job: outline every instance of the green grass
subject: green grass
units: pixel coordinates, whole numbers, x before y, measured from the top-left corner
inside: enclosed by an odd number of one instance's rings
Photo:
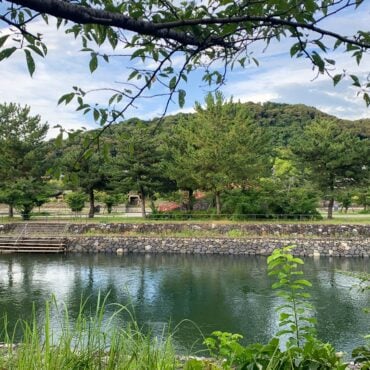
[[[217,215],[199,216],[188,219],[164,219],[158,220],[151,218],[131,217],[127,217],[117,214],[113,214],[110,216],[97,214],[94,218],[89,218],[85,215],[75,217],[72,215],[56,215],[33,217],[30,222],[35,221],[44,222],[56,222],[79,223],[127,223],[134,224],[151,223],[155,224],[178,223],[187,223],[194,224],[198,223],[205,224],[209,223],[216,224],[290,224],[370,224],[370,214],[356,213],[351,212],[347,214],[338,212],[334,213],[334,218],[330,220],[326,219],[326,212],[321,212],[323,219],[321,220],[287,220],[282,217],[278,219],[260,219],[238,220],[230,220],[225,216],[222,218],[215,216]],[[2,216],[0,219],[0,223],[22,222],[21,217],[16,217],[11,219],[6,216]]]
[[[95,312],[90,316],[83,313],[87,302],[81,303],[79,315],[72,325],[66,308],[60,311],[55,299],[46,303],[45,324],[39,329],[35,316],[31,323],[19,320],[13,333],[3,332],[3,340],[7,345],[0,350],[0,369],[39,370],[53,369],[57,370],[86,369],[123,369],[127,370],[152,369],[173,369],[178,368],[178,360],[175,354],[170,334],[164,332],[160,338],[154,337],[149,333],[143,334],[133,319],[123,327],[117,327],[116,317],[124,312],[128,313],[126,307],[117,305],[114,314],[110,316],[108,320],[105,318],[106,300],[98,300]],[[53,323],[58,322],[59,326],[57,330],[52,330],[51,319],[51,311],[59,313],[57,320],[53,316]],[[14,348],[15,339],[14,335],[15,331],[21,332],[21,343]]]

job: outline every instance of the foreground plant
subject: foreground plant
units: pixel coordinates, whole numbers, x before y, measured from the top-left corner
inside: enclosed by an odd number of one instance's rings
[[[95,311],[92,315],[84,314],[88,301],[82,302],[76,322],[72,325],[66,308],[60,311],[55,299],[46,303],[45,324],[40,329],[37,324],[35,314],[32,322],[19,321],[13,333],[9,333],[5,330],[4,337],[6,345],[0,353],[0,369],[36,370],[51,369],[65,370],[78,369],[125,369],[129,370],[146,369],[173,369],[177,367],[177,362],[172,345],[170,336],[163,334],[160,338],[154,337],[149,333],[145,335],[133,320],[123,326],[118,324],[117,318],[124,313],[128,313],[126,307],[118,305],[111,317],[106,318],[107,296],[103,301],[99,297]],[[11,344],[15,342],[15,333],[16,329],[21,329],[21,344],[15,347]],[[57,311],[56,319],[51,323],[51,310]],[[58,321],[57,329],[52,327]]]
[[[367,339],[367,344],[355,348],[352,352],[352,356],[356,365],[362,370],[370,370],[370,334],[365,336],[366,341]],[[351,273],[340,271],[340,273],[354,277],[359,279],[359,284],[357,288],[361,291],[370,291],[370,274],[365,272],[361,273],[355,272],[357,273]],[[370,308],[366,308],[365,311],[368,315],[370,312]]]
[[[278,278],[272,287],[277,290],[277,294],[284,302],[276,308],[279,315],[279,325],[280,329],[274,338],[267,344],[254,344],[244,347],[238,342],[243,336],[229,333],[217,332],[212,333],[212,337],[206,339],[205,343],[213,356],[224,359],[223,368],[227,369],[260,370],[264,369],[269,370],[307,369],[328,370],[332,369],[343,370],[347,367],[336,354],[334,349],[329,343],[323,343],[317,339],[314,325],[316,321],[313,315],[314,310],[312,305],[309,301],[311,295],[304,290],[312,285],[309,281],[301,278],[303,272],[298,268],[304,264],[301,259],[293,256],[291,253],[293,246],[276,249],[267,260],[269,275]]]

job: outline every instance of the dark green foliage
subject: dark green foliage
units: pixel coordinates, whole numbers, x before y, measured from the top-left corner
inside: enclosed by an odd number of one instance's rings
[[[332,213],[335,196],[338,194],[338,190],[348,189],[364,182],[369,178],[370,171],[369,167],[370,163],[370,138],[361,138],[346,129],[337,121],[321,120],[313,123],[305,129],[301,138],[296,140],[291,147],[293,153],[296,157],[296,159],[305,170],[307,176],[323,194],[324,198],[328,200],[328,218],[332,218]]]
[[[28,219],[33,208],[41,199],[49,196],[50,191],[45,184],[45,180],[44,176],[48,167],[46,147],[43,141],[48,131],[48,124],[42,124],[40,116],[31,116],[29,107],[24,107],[14,104],[0,104],[0,193],[1,201],[9,205],[9,216],[12,216],[12,211],[13,207],[17,207],[20,211],[24,219]]]
[[[370,119],[359,120],[353,121],[338,119],[315,108],[300,104],[284,104],[271,102],[261,103],[256,103],[248,102],[246,103],[234,103],[236,108],[240,114],[264,127],[273,147],[277,148],[289,146],[293,142],[301,137],[305,128],[309,126],[317,120],[335,120],[343,126],[344,130],[352,133],[361,138],[370,137]],[[178,113],[180,114],[166,116],[160,123],[160,127],[163,132],[170,131],[179,124],[192,120],[195,114],[190,114]],[[142,121],[137,118],[132,118],[121,124],[111,126],[106,135],[113,136],[118,136],[120,132],[133,123],[140,121],[146,125],[154,127],[158,124],[158,120]]]
[[[112,207],[119,204],[120,200],[120,198],[118,195],[112,194],[105,194],[104,198],[103,196],[103,201],[107,208],[108,215],[109,214],[112,212]]]
[[[225,99],[219,91],[215,95],[209,94],[205,97],[205,108],[198,101],[195,106],[196,114],[179,124],[173,131],[172,145],[169,150],[171,154],[169,159],[168,172],[170,176],[177,181],[179,187],[186,189],[199,189],[212,192],[215,198],[217,214],[221,214],[221,193],[234,184],[238,184],[243,187],[250,185],[258,178],[268,173],[271,168],[269,138],[264,129],[256,122],[247,117],[239,105]]]
[[[64,147],[63,154],[59,159],[59,166],[63,174],[63,182],[70,188],[76,190],[81,190],[87,194],[89,199],[89,218],[93,218],[95,213],[95,198],[94,191],[99,190],[105,190],[109,184],[109,175],[110,171],[109,162],[104,151],[105,145],[99,141],[94,140],[94,132],[84,134],[78,133],[70,137],[63,144]]]
[[[175,184],[166,175],[164,169],[164,154],[161,141],[159,136],[155,134],[152,128],[139,123],[139,124],[129,128],[121,134],[117,143],[117,153],[116,157],[112,158],[112,183],[116,190],[125,193],[132,191],[137,191],[140,196],[142,213],[143,217],[146,217],[146,198],[153,198],[156,192],[166,192],[173,191]]]
[[[86,194],[81,192],[72,192],[66,196],[66,202],[70,208],[73,212],[80,212],[84,208],[86,200]]]
[[[370,346],[360,346],[362,347],[358,347],[352,351],[352,357],[354,358],[354,362],[362,367],[359,368],[362,370],[369,370],[370,368]]]
[[[273,217],[279,215],[289,218],[299,218],[297,219],[312,218],[319,219],[321,215],[317,212],[318,202],[318,194],[311,189],[299,188],[293,188],[288,192],[284,190],[269,186],[265,184],[258,188],[253,188],[246,190],[241,190],[237,189],[226,192],[223,198],[223,214],[233,215],[233,219],[254,218],[264,218]]]

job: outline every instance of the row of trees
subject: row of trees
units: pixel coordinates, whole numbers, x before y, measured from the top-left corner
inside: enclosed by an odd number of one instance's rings
[[[87,194],[89,202],[89,218],[94,216],[96,191],[104,191],[110,207],[116,201],[117,195],[136,190],[141,197],[142,213],[146,215],[146,206],[148,199],[152,201],[159,195],[168,196],[181,190],[187,192],[186,205],[188,211],[192,211],[195,190],[202,190],[213,195],[216,213],[294,213],[315,214],[319,198],[328,200],[328,218],[332,217],[334,199],[347,194],[350,189],[359,188],[366,195],[368,190],[370,148],[369,139],[345,127],[337,120],[321,119],[308,124],[300,135],[296,135],[285,145],[277,144],[270,129],[252,116],[247,105],[225,100],[221,93],[207,95],[204,104],[197,103],[195,107],[196,114],[179,116],[169,124],[158,125],[137,120],[130,120],[110,128],[110,132],[96,140],[97,132],[74,132],[65,140],[44,141],[48,126],[42,123],[39,116],[32,117],[28,107],[24,108],[14,104],[0,105],[0,201],[9,205],[9,215],[12,216],[13,207],[17,207],[25,218],[29,217],[31,210],[62,190],[50,180],[54,177],[62,179],[62,187]]]

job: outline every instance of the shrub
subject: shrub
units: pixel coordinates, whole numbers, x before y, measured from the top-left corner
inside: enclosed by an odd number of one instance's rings
[[[66,197],[66,202],[72,211],[78,213],[76,212],[81,212],[84,207],[86,199],[86,195],[84,193],[80,192],[75,192],[68,194]]]

